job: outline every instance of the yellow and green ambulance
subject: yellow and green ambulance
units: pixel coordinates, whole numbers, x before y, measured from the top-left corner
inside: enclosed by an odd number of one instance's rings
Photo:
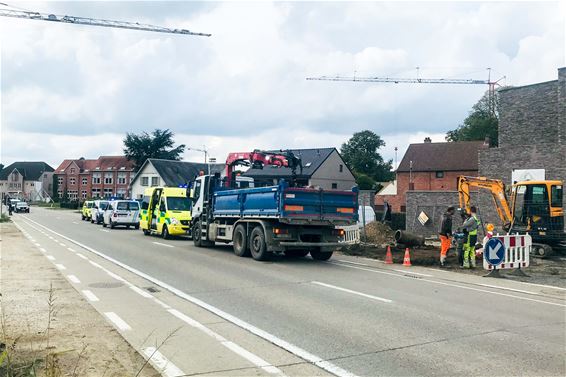
[[[190,230],[192,201],[186,195],[186,188],[163,187],[153,187],[145,190],[144,196],[141,204],[140,219],[140,227],[145,235],[156,234],[166,239],[172,236],[188,235]]]
[[[81,211],[81,219],[90,221],[91,219],[91,212],[94,205],[94,201],[90,200],[86,200],[83,204]]]

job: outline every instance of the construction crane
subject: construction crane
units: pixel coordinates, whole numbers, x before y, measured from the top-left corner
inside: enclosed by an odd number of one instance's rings
[[[23,10],[0,9],[0,16],[32,20],[46,21],[51,22],[58,22],[72,24],[104,27],[145,31],[186,35],[210,37],[212,34],[194,32],[184,29],[175,29],[147,24],[110,20],[71,16],[65,15],[59,15]],[[10,6],[4,3],[0,3],[0,5]]]
[[[488,96],[490,111],[493,115],[495,111],[495,95],[496,87],[500,86],[499,82],[505,78],[505,76],[495,81],[491,81],[491,68],[487,68],[488,72],[488,80],[468,79],[456,79],[434,78],[419,78],[419,67],[417,67],[417,78],[376,77],[336,76],[307,77],[306,80],[327,81],[338,81],[361,82],[393,83],[396,84],[409,84],[413,83],[418,84],[443,84],[488,85]]]

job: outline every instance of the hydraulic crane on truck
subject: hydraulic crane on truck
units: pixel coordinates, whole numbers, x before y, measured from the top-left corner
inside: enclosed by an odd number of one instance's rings
[[[278,167],[286,167],[291,169],[292,173],[292,182],[290,182],[291,186],[295,185],[297,169],[302,173],[302,162],[300,158],[296,156],[293,152],[281,150],[277,152],[262,151],[257,149],[251,152],[235,152],[229,153],[226,162],[226,169],[225,173],[226,177],[225,187],[233,187],[236,181],[234,168],[238,165],[242,165],[256,169],[262,169],[266,165],[270,165]]]
[[[504,183],[500,180],[483,177],[476,177],[460,176],[458,180],[458,188],[460,207],[465,213],[470,213],[471,203],[470,188],[474,187],[486,189],[491,193],[496,211],[500,219],[504,230],[510,233],[530,234],[533,240],[533,253],[541,257],[546,257],[552,254],[553,250],[561,251],[566,250],[566,235],[564,231],[563,194],[563,182],[558,180],[526,181],[514,183],[511,189],[511,201],[508,200]]]

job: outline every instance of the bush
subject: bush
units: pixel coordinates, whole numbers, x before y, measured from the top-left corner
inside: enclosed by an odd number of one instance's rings
[[[2,213],[2,216],[0,218],[0,223],[6,222],[10,222],[11,221],[9,215],[5,213]]]
[[[74,201],[72,202],[61,202],[60,205],[61,208],[74,209],[78,209],[79,207],[79,203],[78,201]]]
[[[390,225],[391,229],[396,230],[405,230],[406,220],[406,214],[404,213],[392,213],[391,216],[391,223]],[[383,212],[376,212],[376,219],[377,221],[381,221],[383,214]]]

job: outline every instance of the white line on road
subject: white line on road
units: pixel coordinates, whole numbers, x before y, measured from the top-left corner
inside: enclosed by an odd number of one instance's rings
[[[147,347],[142,349],[142,353],[152,366],[153,366],[163,375],[167,377],[171,377],[184,376],[185,374],[184,372],[172,363],[154,347]]]
[[[77,284],[80,284],[80,280],[74,275],[69,275],[67,276],[70,281]]]
[[[95,267],[100,268],[102,268],[102,266],[97,263],[93,261],[89,261],[89,263]]]
[[[171,307],[169,305],[154,297],[154,301],[161,306],[166,309],[171,309]]]
[[[88,246],[53,230],[33,220],[27,219],[31,222],[101,257],[167,290],[175,295],[184,299],[216,315],[251,333],[256,335],[273,344],[282,348],[304,360],[333,374],[340,377],[354,377],[354,374],[301,348],[255,326],[239,318],[221,310],[162,281],[136,269]]]
[[[113,312],[104,312],[105,316],[119,329],[123,331],[130,330],[131,330],[131,327],[122,319],[115,313]]]
[[[47,258],[52,261],[55,260],[55,257],[51,255],[47,255]]]
[[[393,271],[397,271],[398,272],[411,274],[419,276],[429,277],[433,277],[433,275],[419,273],[407,270],[403,270],[393,269]]]
[[[82,254],[78,253],[76,253],[77,256],[83,259],[88,260],[88,258]]]
[[[68,250],[72,252],[77,252],[75,250],[71,248],[67,248]]]
[[[55,264],[56,268],[58,268],[60,270],[66,270],[66,267],[62,264]]]
[[[92,302],[96,302],[99,301],[98,297],[91,291],[89,290],[82,290],[83,295],[90,301]]]
[[[75,224],[79,224],[80,223],[74,221],[71,223]]]
[[[119,276],[120,275],[114,274],[114,273],[110,271],[105,269],[106,273],[110,276],[117,280],[124,282],[126,282],[126,280]]]
[[[39,248],[40,251],[44,253],[45,253],[48,251],[44,248]]]
[[[346,260],[337,260],[337,261],[345,263],[349,263],[354,265],[365,266],[370,267],[370,265],[362,263],[354,262]]]
[[[534,292],[528,291],[518,289],[510,288],[499,286],[487,284],[484,284],[478,283],[478,285],[487,287],[491,288],[495,288],[500,289],[512,291],[529,294],[535,295],[538,293]]]
[[[356,291],[345,288],[340,287],[316,281],[312,281],[311,283],[317,285],[349,293],[353,294],[383,302],[390,303],[393,301],[391,300],[371,295]]]
[[[64,243],[60,242],[59,241],[59,245],[63,247],[67,247],[66,246]]]
[[[110,233],[109,232],[111,231],[104,229],[99,229],[99,231],[104,232]]]
[[[135,286],[131,285],[130,287],[133,291],[137,293],[143,297],[148,298],[153,298],[153,296],[147,292]]]
[[[38,247],[42,247],[40,246],[42,245],[36,242],[33,244]]]
[[[153,241],[152,243],[160,246],[168,247],[173,248],[174,246],[158,242]]]

